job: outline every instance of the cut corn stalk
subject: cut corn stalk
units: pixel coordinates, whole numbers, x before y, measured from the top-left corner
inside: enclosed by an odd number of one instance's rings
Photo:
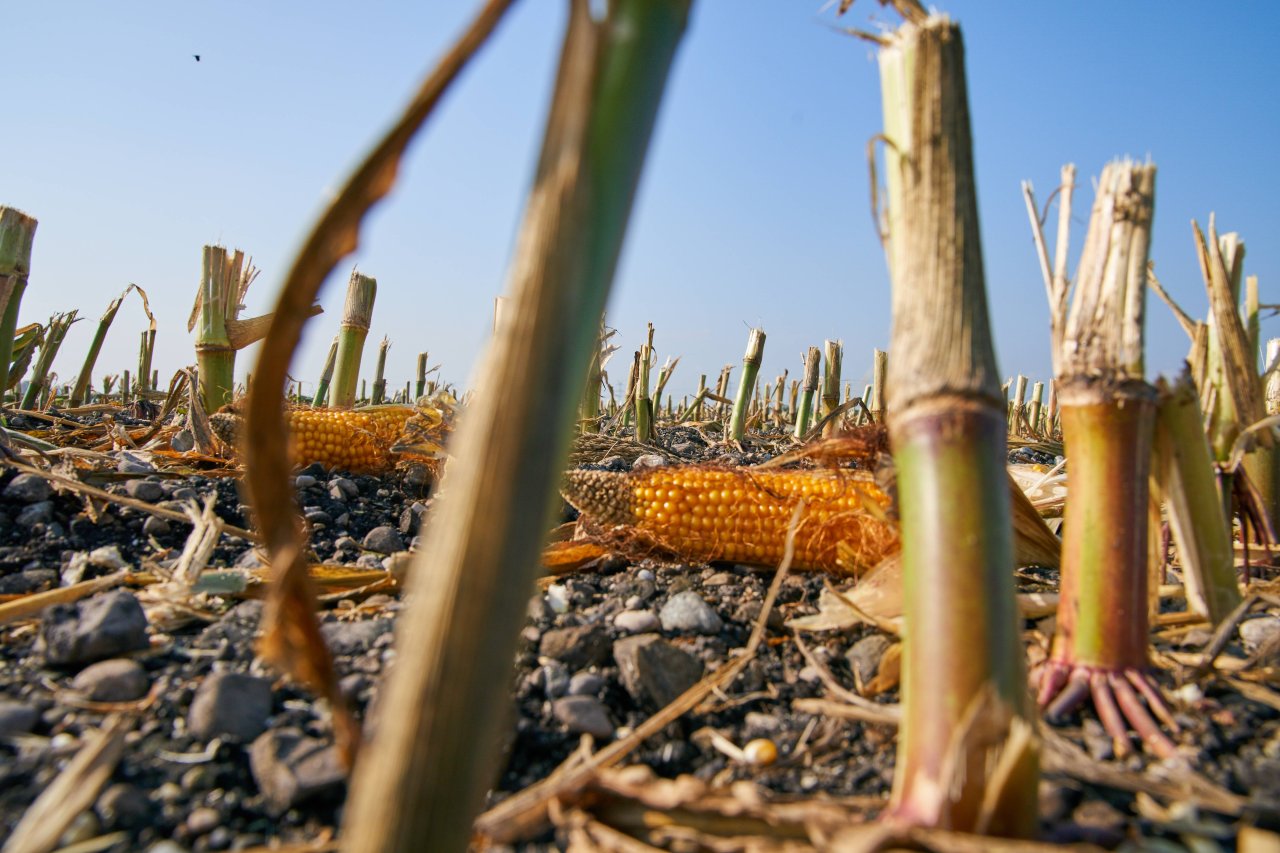
[[[871,394],[868,407],[875,422],[883,423],[885,419],[885,379],[887,372],[887,352],[875,348],[873,352],[873,377]]]
[[[385,336],[380,343],[375,369],[372,397],[370,402],[374,407],[385,403],[386,389],[385,369],[387,353],[391,342]]]
[[[14,208],[0,206],[0,405],[4,394],[11,385],[10,371],[21,299],[27,287],[34,237],[38,221]]]
[[[109,304],[101,318],[84,360],[82,367],[70,396],[69,405],[75,407],[83,404],[86,396],[91,379],[91,374],[108,331],[124,298],[128,291],[127,290]]]
[[[50,319],[39,355],[36,359],[32,371],[32,377],[21,400],[21,408],[32,409],[41,405],[45,392],[51,389],[50,369],[55,358],[71,325],[76,321],[76,310],[57,315]]]
[[[355,404],[357,383],[364,344],[370,327],[376,297],[377,283],[375,279],[353,270],[350,277],[340,325],[336,362],[331,393],[333,406],[339,408],[350,408]]]
[[[343,840],[346,853],[465,849],[472,836],[472,819],[494,777],[512,658],[553,504],[555,482],[564,461],[657,110],[689,12],[689,0],[613,0],[598,19],[587,1],[573,3],[541,155],[510,270],[510,306],[481,368],[476,395],[451,450],[456,456],[409,576],[410,608],[397,627],[401,661],[385,684],[379,733],[358,761],[344,817]]]
[[[635,355],[635,382],[633,390],[635,417],[635,436],[637,441],[643,443],[652,441],[655,437],[654,424],[654,407],[649,390],[650,368],[653,356],[652,344],[653,328],[650,323],[648,340]]]
[[[839,432],[839,424],[833,414],[839,406],[839,395],[843,346],[839,340],[825,340],[823,351],[823,367],[824,371],[821,398],[821,418],[829,418],[823,430],[823,435],[828,438],[835,437]]]
[[[1006,417],[989,329],[974,180],[961,30],[943,15],[927,15],[917,3],[898,3],[908,22],[879,42],[888,200],[886,250],[892,285],[893,317],[885,408],[897,472],[904,586],[903,715],[891,808],[893,816],[912,823],[1000,835],[1028,836],[1035,832],[1038,751],[1026,686],[1011,570],[1014,557],[1006,456]]]
[[[762,359],[766,335],[761,328],[752,328],[749,333],[749,337],[743,361],[743,370],[737,395],[735,399],[729,427],[728,438],[735,441],[741,440],[744,434],[752,394]],[[762,402],[768,401],[762,397]]]
[[[428,352],[422,352],[418,354],[416,368],[415,399],[420,398],[425,394],[427,369],[428,365]]]
[[[327,406],[331,383],[335,365],[338,342],[338,336],[335,336],[330,344],[318,383],[316,392],[313,399],[313,406],[319,408]]]
[[[1216,625],[1238,605],[1241,599],[1234,568],[1231,536],[1220,495],[1195,387],[1187,371],[1173,383],[1158,381],[1159,404],[1156,436],[1157,474],[1168,508],[1169,523],[1184,572],[1187,598],[1190,608]]]
[[[803,438],[809,429],[813,407],[813,402],[818,386],[822,353],[817,347],[810,347],[807,352],[804,367],[804,376],[798,410],[795,416],[796,425],[794,435],[797,439]]]
[[[1123,160],[1107,164],[1100,178],[1056,367],[1064,442],[1071,471],[1065,509],[1061,593],[1051,660],[1040,674],[1039,700],[1050,720],[1058,720],[1090,697],[1119,755],[1130,751],[1128,725],[1135,727],[1147,747],[1163,757],[1173,754],[1174,746],[1151,716],[1173,725],[1160,696],[1146,674],[1148,641],[1149,479],[1156,408],[1156,391],[1144,378],[1145,298],[1156,167]]]
[[[569,471],[563,493],[566,500],[596,524],[608,527],[623,524],[647,535],[682,558],[697,562],[725,561],[774,566],[781,561],[790,519],[801,498],[806,502],[795,539],[794,568],[854,572],[869,568],[898,546],[897,526],[890,517],[890,499],[867,473],[844,470],[812,471],[783,471],[681,466],[629,474],[599,471]],[[852,562],[837,560],[842,553],[854,556]]]
[[[151,366],[153,357],[156,330],[152,328],[140,332],[140,342],[138,366],[141,390],[146,391],[156,390]]]

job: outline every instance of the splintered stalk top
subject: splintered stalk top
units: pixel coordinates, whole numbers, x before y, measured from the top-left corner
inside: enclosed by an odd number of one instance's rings
[[[18,310],[27,282],[37,220],[14,208],[0,206],[0,399],[8,387],[8,382],[14,335],[17,327]]]
[[[902,413],[918,400],[944,393],[1000,400],[1000,383],[989,328],[978,223],[963,50],[959,28],[944,17],[934,16],[921,25],[906,23],[879,52],[884,116],[886,182],[889,200],[887,215],[887,259],[893,281],[911,281],[913,286],[892,288],[893,323],[885,400],[876,404]],[[933,31],[936,37],[919,37],[925,31]]]
[[[1076,278],[1077,283],[1066,325],[1059,364],[1059,379],[1101,378],[1105,381],[1142,380],[1144,376],[1144,313],[1148,255],[1154,205],[1156,167],[1150,163],[1139,165],[1125,158],[1107,164],[1101,175]]]

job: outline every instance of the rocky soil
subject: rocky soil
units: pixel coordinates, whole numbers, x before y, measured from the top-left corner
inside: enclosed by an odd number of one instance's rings
[[[11,833],[37,796],[115,714],[129,721],[123,752],[94,802],[61,833],[61,846],[98,839],[90,849],[166,853],[323,842],[340,826],[345,783],[327,706],[262,664],[253,648],[262,608],[249,594],[202,594],[180,621],[140,584],[122,584],[0,624],[0,835]],[[511,677],[515,717],[491,804],[547,775],[589,734],[599,745],[623,736],[747,642],[772,574],[737,565],[693,566],[617,560],[544,583],[532,598]],[[895,640],[867,626],[806,636],[806,657],[785,622],[815,612],[826,578],[810,574],[787,577],[757,657],[727,689],[645,742],[628,758],[667,778],[688,773],[718,788],[746,779],[773,796],[886,798],[891,787],[896,733],[892,727],[805,711],[803,699],[835,698],[832,690],[884,682],[879,704],[898,701],[891,671],[876,680]],[[1178,707],[1179,741],[1204,779],[1239,797],[1239,814],[1221,814],[1065,773],[1048,774],[1040,793],[1045,838],[1144,849],[1231,849],[1242,824],[1280,828],[1280,716],[1274,703],[1249,699],[1219,679],[1181,685],[1164,669],[1158,676]],[[0,604],[118,572],[157,574],[176,560],[191,527],[141,510],[95,501],[8,468],[0,479]],[[392,555],[414,547],[430,499],[415,479],[345,475],[312,466],[294,478],[317,560],[381,571],[392,565]],[[367,724],[375,717],[380,680],[396,656],[393,628],[403,606],[398,593],[331,601],[322,612],[323,633],[336,659],[343,689]],[[111,492],[172,509],[214,495],[216,514],[232,525],[249,526],[234,478],[172,475],[148,455],[128,453],[100,481]],[[1258,655],[1276,647],[1280,621],[1274,610],[1247,618],[1223,654],[1262,670],[1280,663]],[[1141,754],[1118,760],[1092,713],[1059,730],[1097,763],[1142,775],[1155,764]],[[224,535],[209,564],[212,568],[250,571],[261,564],[250,543]],[[696,430],[665,435],[667,458],[715,456]],[[1210,638],[1200,629],[1184,632],[1168,650],[1199,651]],[[558,849],[566,839],[552,831],[528,844],[529,849]],[[625,469],[629,463],[615,456],[605,466]]]

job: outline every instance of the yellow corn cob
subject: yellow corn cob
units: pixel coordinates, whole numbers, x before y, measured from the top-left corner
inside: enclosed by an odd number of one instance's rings
[[[407,421],[415,414],[415,408],[404,406],[381,406],[356,410],[324,409],[291,409],[284,414],[290,437],[290,458],[293,465],[307,465],[318,462],[326,466],[352,472],[372,473],[393,468],[397,457],[390,450],[404,435]],[[210,416],[210,424],[220,439],[235,447],[242,418],[238,414],[221,412]]]
[[[726,469],[695,466],[679,466],[632,473],[569,471],[564,494],[567,501],[591,520],[604,525],[628,525],[645,532],[684,558],[702,562],[720,560],[776,566],[782,559],[788,527],[796,504],[803,498],[806,503],[796,535],[793,568],[855,571],[875,565],[882,557],[898,547],[898,525],[887,516],[890,500],[875,484],[870,474],[844,470],[774,470]]]

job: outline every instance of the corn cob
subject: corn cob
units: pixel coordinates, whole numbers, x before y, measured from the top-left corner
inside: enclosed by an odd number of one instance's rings
[[[415,408],[403,406],[382,406],[357,410],[323,409],[294,409],[286,412],[285,419],[290,435],[290,458],[293,465],[308,465],[317,462],[329,467],[352,472],[369,473],[387,470],[394,467],[398,455],[391,450],[404,437],[410,418],[415,416]],[[234,448],[236,444],[242,417],[232,412],[220,412],[210,416],[210,425],[219,438]]]
[[[774,566],[781,561],[792,513],[802,497],[806,503],[796,535],[793,568],[856,571],[871,567],[898,545],[897,525],[888,515],[891,501],[867,473],[845,470],[758,470],[699,467],[672,467],[632,473],[569,471],[564,491],[565,500],[601,526],[627,525],[644,532],[685,559],[705,562],[721,560]]]

